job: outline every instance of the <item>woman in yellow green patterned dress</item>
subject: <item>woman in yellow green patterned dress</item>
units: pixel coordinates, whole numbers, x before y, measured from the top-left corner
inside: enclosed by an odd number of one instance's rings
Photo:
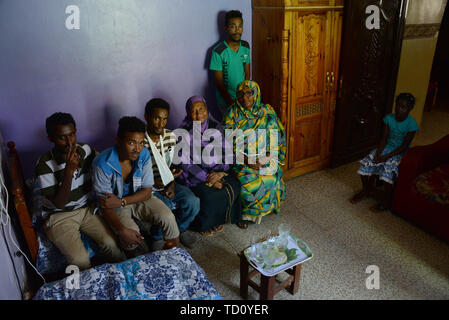
[[[242,220],[260,223],[263,216],[272,213],[279,214],[281,202],[285,201],[285,185],[282,177],[283,173],[282,167],[284,163],[286,151],[286,135],[282,124],[271,105],[261,103],[261,94],[257,82],[247,80],[238,85],[237,92],[237,99],[229,108],[223,120],[224,128],[227,132],[227,137],[231,142],[230,131],[235,139],[235,144],[233,141],[234,152],[237,161],[233,168],[233,172],[242,184],[241,194],[242,208]]]

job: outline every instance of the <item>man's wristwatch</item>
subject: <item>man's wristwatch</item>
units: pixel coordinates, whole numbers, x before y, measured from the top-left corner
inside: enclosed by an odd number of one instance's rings
[[[125,198],[121,198],[121,206],[122,208],[126,206],[127,204],[126,199]]]

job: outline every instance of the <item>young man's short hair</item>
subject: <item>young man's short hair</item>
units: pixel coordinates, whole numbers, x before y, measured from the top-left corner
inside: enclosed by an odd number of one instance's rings
[[[76,125],[74,120],[71,114],[67,113],[58,112],[53,114],[46,119],[46,127],[47,135],[51,137],[55,136],[54,135],[54,127],[57,125],[64,125],[73,124],[73,125],[76,130]]]
[[[412,94],[408,93],[401,93],[397,96],[396,101],[396,102],[400,100],[404,101],[410,108],[411,109],[414,107],[415,103],[415,98]]]
[[[153,98],[155,99],[151,99],[146,105],[145,110],[145,115],[150,116],[155,109],[157,108],[161,108],[167,110],[168,114],[170,111],[170,106],[168,102],[163,99],[159,98]]]
[[[136,117],[122,117],[119,121],[119,126],[117,135],[120,139],[124,138],[126,132],[134,132],[145,133],[146,129],[146,125],[143,121]]]
[[[236,10],[231,10],[226,13],[225,20],[225,26],[228,27],[229,23],[230,20],[234,18],[239,18],[243,20],[242,13],[240,11]]]

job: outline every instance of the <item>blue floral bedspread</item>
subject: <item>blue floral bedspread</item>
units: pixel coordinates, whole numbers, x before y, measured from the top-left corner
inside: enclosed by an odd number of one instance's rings
[[[75,289],[78,282],[73,281],[73,274],[64,279],[45,284],[40,288],[34,298],[36,300],[218,300],[222,299],[215,287],[210,282],[202,269],[192,258],[188,252],[181,248],[173,248],[173,249],[154,252],[117,264],[106,264],[89,269],[79,273],[79,289]]]

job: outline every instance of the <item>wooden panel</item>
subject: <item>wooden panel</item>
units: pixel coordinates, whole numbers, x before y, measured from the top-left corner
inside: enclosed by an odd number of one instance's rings
[[[305,98],[313,96],[322,95],[324,90],[324,72],[326,19],[326,14],[298,14],[298,22],[295,48],[294,77],[292,80],[296,98]]]
[[[328,159],[318,162],[314,162],[307,165],[297,166],[299,167],[294,167],[285,172],[284,177],[286,179],[294,178],[295,177],[311,172],[315,171],[320,170],[329,166],[330,162],[330,159]]]
[[[252,0],[253,7],[283,7],[287,8],[292,7],[312,7],[327,6],[342,5],[342,0],[285,0]]]
[[[257,82],[261,89],[262,101],[273,106],[280,117],[281,90],[280,86],[281,82],[281,54],[282,32],[284,21],[284,16],[281,10],[254,10],[253,15],[253,42],[252,57],[253,69],[253,80]]]
[[[284,0],[253,0],[252,2],[252,6],[255,7],[283,7],[284,5]]]
[[[317,158],[317,160],[320,160],[321,148],[321,122],[322,124],[321,114],[315,114],[314,116],[306,117],[298,121],[297,122],[295,128],[295,145],[301,147],[295,148],[293,156],[293,160],[295,163],[312,158]]]

